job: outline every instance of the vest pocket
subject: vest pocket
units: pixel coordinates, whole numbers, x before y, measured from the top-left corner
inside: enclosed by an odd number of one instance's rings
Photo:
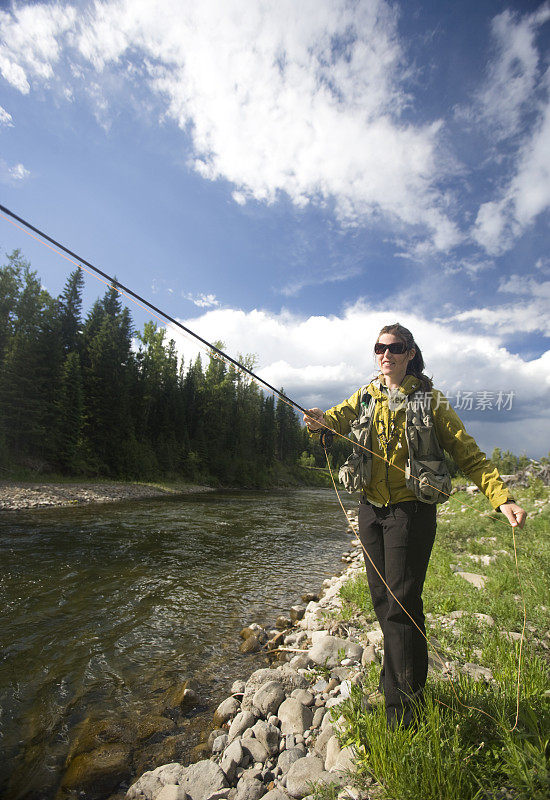
[[[428,503],[438,503],[447,500],[452,488],[451,480],[444,461],[416,458],[407,462],[405,474],[407,488],[414,492],[421,501]]]

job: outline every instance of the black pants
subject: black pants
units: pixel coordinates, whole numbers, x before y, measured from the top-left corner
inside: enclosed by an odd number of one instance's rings
[[[359,537],[365,549],[395,596],[425,634],[422,592],[428,564],[435,536],[436,524],[436,506],[420,502],[404,502],[380,508],[363,501],[359,505]],[[426,640],[388,590],[367,557],[365,556],[366,571],[374,609],[384,635],[384,658],[379,687],[384,693],[388,723],[393,726],[401,720],[407,726],[412,720],[411,701],[420,700],[427,676],[428,660]]]

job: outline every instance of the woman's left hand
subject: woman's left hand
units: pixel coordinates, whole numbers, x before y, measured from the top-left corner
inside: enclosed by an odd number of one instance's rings
[[[500,511],[507,517],[512,527],[518,527],[523,528],[526,520],[527,515],[524,509],[512,501],[510,501],[499,506]]]

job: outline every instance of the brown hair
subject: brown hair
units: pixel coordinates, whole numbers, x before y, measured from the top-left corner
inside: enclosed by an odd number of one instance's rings
[[[427,391],[431,391],[434,383],[423,372],[425,366],[423,357],[420,349],[416,343],[411,332],[399,323],[385,326],[380,330],[377,338],[377,342],[383,334],[392,334],[398,337],[406,346],[408,350],[415,349],[415,356],[408,362],[406,374],[411,374],[418,378],[421,382],[423,390]]]

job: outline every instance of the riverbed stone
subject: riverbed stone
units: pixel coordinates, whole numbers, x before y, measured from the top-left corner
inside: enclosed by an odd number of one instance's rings
[[[237,714],[229,727],[228,736],[228,741],[231,742],[240,735],[248,728],[252,727],[256,721],[256,716],[250,709],[244,709]]]
[[[178,763],[171,763],[160,766],[153,770],[145,772],[138,780],[131,785],[126,794],[127,800],[153,800],[162,787],[168,784],[179,784],[185,771],[185,767]]]
[[[230,783],[233,781],[237,767],[242,763],[244,754],[240,739],[234,739],[227,747],[223,753],[220,763],[221,768]]]
[[[231,687],[231,691],[232,695],[236,695],[243,694],[245,690],[246,684],[245,680],[236,679],[233,683]]]
[[[270,756],[275,755],[279,750],[280,732],[278,728],[271,723],[259,719],[251,729],[256,739],[263,745]]]
[[[213,754],[216,754],[222,752],[228,744],[228,736],[225,732],[215,738],[212,744],[211,750]]]
[[[360,661],[363,653],[363,649],[361,645],[339,637],[329,635],[318,640],[313,646],[309,652],[309,656],[312,661],[318,665],[333,668],[338,666],[340,662],[340,655],[343,651],[345,657],[354,659]]]
[[[170,784],[165,786],[155,795],[155,800],[187,800],[188,796],[184,789],[178,785]]]
[[[337,737],[333,736],[329,740],[327,744],[325,760],[325,770],[331,772],[348,772],[353,771],[355,767],[354,762],[354,756],[352,748],[348,747],[341,748]]]
[[[289,794],[295,798],[302,798],[310,793],[311,783],[323,783],[338,782],[335,775],[325,771],[323,762],[320,758],[313,756],[308,756],[299,759],[292,764],[286,776],[286,788]]]
[[[213,760],[203,760],[184,768],[180,778],[179,783],[192,800],[206,800],[213,794],[228,787],[228,782],[223,771]]]
[[[311,727],[315,729],[320,727],[324,716],[326,713],[326,709],[323,705],[315,709],[313,716],[312,723]]]
[[[290,617],[293,623],[295,623],[303,618],[305,611],[305,607],[301,606],[293,606],[290,610]]]
[[[144,717],[138,722],[137,731],[137,737],[140,741],[145,740],[156,734],[162,733],[166,733],[172,730],[176,727],[176,723],[171,719],[167,717],[159,715],[149,715]]]
[[[264,744],[254,737],[249,737],[241,740],[242,748],[244,756],[249,755],[252,762],[256,764],[259,763],[263,764],[269,759],[269,754]]]
[[[334,725],[329,721],[322,729],[314,744],[314,753],[318,755],[323,759],[325,759],[329,740],[335,735]]]
[[[278,709],[278,716],[281,721],[281,732],[284,734],[298,734],[302,735],[306,729],[310,728],[313,717],[313,712],[296,698],[290,697],[285,700]]]
[[[298,699],[303,705],[310,707],[309,706],[313,705],[314,697],[310,690],[303,689],[296,689],[291,693],[291,697]]]
[[[276,714],[279,707],[285,698],[285,691],[282,684],[278,681],[272,680],[262,685],[255,693],[253,699],[253,704],[261,712],[263,716],[268,716],[272,714]]]
[[[307,753],[307,751],[304,745],[299,745],[290,749],[284,750],[279,756],[277,762],[277,766],[281,768],[283,774],[287,773],[293,763],[299,759],[305,757]]]
[[[89,752],[78,755],[73,758],[63,776],[61,783],[62,788],[66,790],[76,790],[85,794],[92,799],[99,796],[107,796],[115,791],[120,783],[130,777],[130,750],[127,746],[120,744],[106,744]]]
[[[260,650],[262,646],[262,643],[258,635],[253,633],[245,639],[240,646],[239,650],[242,654],[246,654],[256,652]]]
[[[238,783],[234,800],[259,800],[266,792],[266,788],[263,782],[257,778],[247,778],[245,773]]]
[[[234,697],[228,697],[220,703],[215,712],[213,720],[216,726],[221,726],[240,711],[241,706],[240,702]]]

